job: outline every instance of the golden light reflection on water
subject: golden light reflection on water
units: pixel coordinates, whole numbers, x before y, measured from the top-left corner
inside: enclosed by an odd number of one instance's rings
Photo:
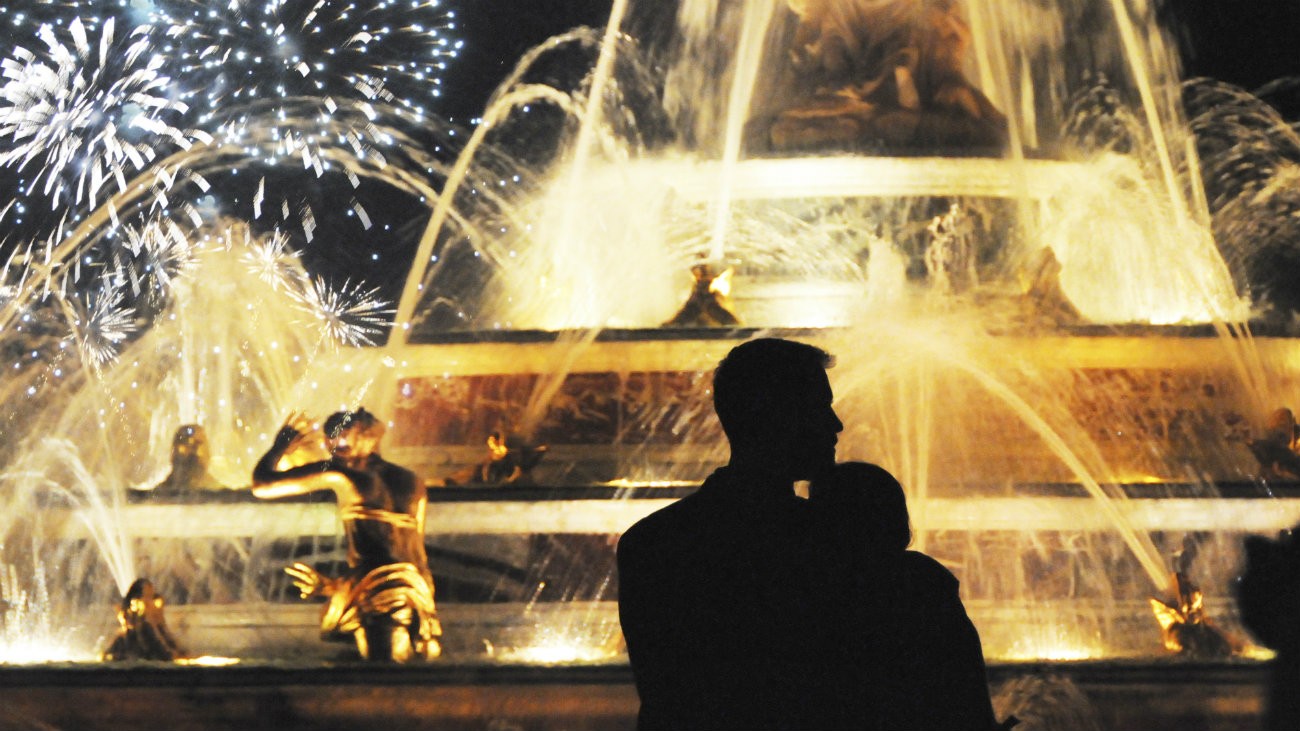
[[[189,666],[218,667],[237,664],[241,661],[237,658],[217,656],[201,656],[192,658],[181,658],[174,661],[176,665]]]
[[[635,480],[627,478],[620,478],[608,481],[599,484],[604,486],[618,488],[649,487],[662,487],[666,488],[675,487],[693,487],[699,484],[699,480]]]
[[[0,665],[25,665],[66,662],[83,662],[97,659],[94,653],[87,650],[73,648],[61,643],[44,638],[34,637],[13,639],[0,645]]]
[[[544,665],[606,662],[618,658],[619,654],[605,647],[562,638],[547,638],[528,646],[497,650],[493,655],[496,660],[509,663],[540,664]]]
[[[990,654],[989,660],[1008,662],[1039,661],[1055,661],[1059,662],[1093,660],[1114,656],[1098,642],[1069,638],[1022,638],[1014,643],[1005,652]]]

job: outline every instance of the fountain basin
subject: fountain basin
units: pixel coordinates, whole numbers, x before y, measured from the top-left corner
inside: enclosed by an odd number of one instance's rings
[[[686,201],[713,201],[725,179],[734,200],[804,198],[835,198],[955,196],[978,198],[1015,198],[1046,199],[1062,195],[1071,183],[1090,173],[1088,165],[1058,160],[1010,160],[988,157],[873,157],[858,155],[818,157],[754,158],[739,160],[729,166],[706,160],[650,160],[620,165],[618,169],[600,172],[628,186],[628,179],[652,181],[669,188]]]
[[[467,668],[435,664],[405,667],[279,663],[210,668],[175,667],[149,664],[127,667],[66,666],[35,669],[0,668],[0,706],[16,729],[40,723],[89,731],[150,727],[163,718],[176,731],[240,728],[314,729],[331,728],[366,730],[510,728],[543,731],[629,731],[634,728],[637,701],[629,670],[625,665],[542,667],[507,666]],[[1233,731],[1254,726],[1262,713],[1266,667],[1258,663],[1221,663],[1217,664],[1091,662],[995,664],[988,669],[993,688],[1025,676],[1054,677],[1080,690],[1103,728],[1121,729]]]

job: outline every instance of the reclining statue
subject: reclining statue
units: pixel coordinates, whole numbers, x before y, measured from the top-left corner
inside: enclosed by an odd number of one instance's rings
[[[801,89],[811,89],[778,113],[770,129],[770,141],[775,150],[878,149],[906,152],[929,151],[986,153],[1005,145],[1008,138],[1006,120],[982,91],[966,78],[964,67],[972,39],[970,28],[962,15],[959,0],[787,0],[798,20],[791,56]]]

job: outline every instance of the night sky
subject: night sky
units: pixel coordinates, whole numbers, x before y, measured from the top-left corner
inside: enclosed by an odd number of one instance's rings
[[[1251,89],[1285,76],[1300,74],[1300,3],[1295,0],[1170,0],[1163,11],[1181,46],[1186,77],[1207,76]]]
[[[444,79],[446,116],[462,123],[480,114],[489,95],[525,52],[549,38],[578,26],[602,27],[608,22],[612,0],[462,0],[455,5],[460,35],[467,42]]]

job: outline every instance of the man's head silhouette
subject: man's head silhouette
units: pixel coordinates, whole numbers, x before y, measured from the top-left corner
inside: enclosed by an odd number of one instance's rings
[[[733,467],[764,470],[783,481],[811,479],[834,465],[837,435],[844,427],[832,408],[832,393],[825,370],[833,364],[832,356],[811,345],[774,338],[761,338],[738,345],[726,356],[715,371],[713,385],[715,410],[731,445]]]

